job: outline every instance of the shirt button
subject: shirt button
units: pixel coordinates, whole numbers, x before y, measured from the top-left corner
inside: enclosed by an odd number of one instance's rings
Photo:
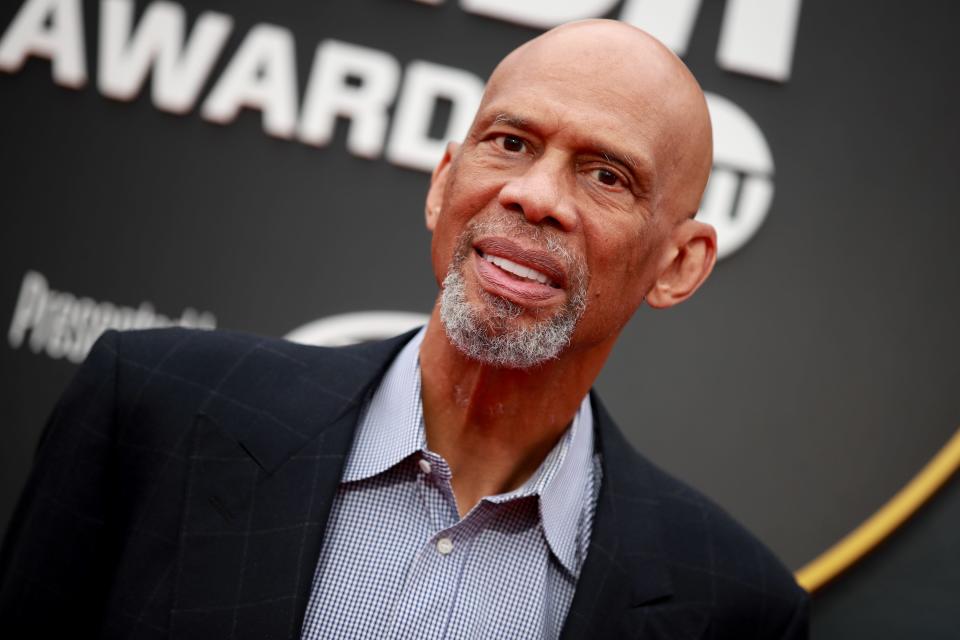
[[[445,537],[438,540],[436,544],[437,551],[442,555],[447,555],[452,552],[453,548],[453,543],[450,539]]]
[[[432,470],[432,466],[431,466],[430,462],[423,458],[421,458],[418,463],[420,468],[424,474],[430,474]]]

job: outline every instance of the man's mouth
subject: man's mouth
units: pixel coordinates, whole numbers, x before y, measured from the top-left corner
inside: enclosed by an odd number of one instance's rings
[[[565,296],[566,272],[561,263],[551,252],[536,248],[524,247],[510,239],[499,237],[481,239],[474,243],[474,264],[481,286],[489,293],[504,298],[522,306],[537,307],[556,304]]]
[[[486,254],[478,250],[478,254],[485,260],[491,263],[522,280],[528,280],[533,281],[556,288],[557,286],[546,274],[526,266],[519,264],[508,259],[490,254]]]
[[[565,288],[567,275],[564,266],[551,252],[542,249],[525,247],[510,239],[502,237],[487,237],[476,241],[473,246],[478,255],[488,262],[513,276],[557,288]]]

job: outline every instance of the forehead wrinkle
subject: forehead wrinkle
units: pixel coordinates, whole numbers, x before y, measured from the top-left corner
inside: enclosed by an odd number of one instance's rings
[[[562,131],[564,117],[576,117],[576,108],[581,105],[594,114],[608,120],[599,128],[618,129],[625,135],[628,129],[641,128],[636,132],[647,140],[648,134],[642,130],[644,120],[653,119],[667,110],[644,97],[633,95],[626,89],[608,83],[598,87],[591,81],[575,83],[567,73],[562,76],[549,73],[538,73],[535,78],[537,83],[560,82],[568,96],[567,102],[557,105],[544,100],[537,103],[537,112],[533,118],[509,110],[509,106],[495,103],[508,102],[516,84],[529,87],[534,78],[527,78],[523,68],[512,74],[514,78],[501,78],[493,90],[489,87],[484,99],[496,114],[487,122],[538,132],[548,129]],[[626,149],[617,147],[597,138],[588,138],[580,144],[608,160],[616,160],[633,170],[653,166],[646,158],[637,158]],[[630,108],[642,110],[643,115],[638,118],[636,114],[626,115]],[[549,120],[557,122],[545,122],[543,117],[549,115]],[[575,113],[563,113],[571,110]],[[609,121],[610,116],[616,121]]]
[[[587,147],[593,152],[610,162],[622,164],[634,170],[647,166],[649,162],[640,162],[635,155],[623,150],[616,150],[600,141],[589,140],[580,142],[577,146]],[[491,124],[505,125],[524,130],[533,130],[543,128],[528,118],[517,114],[502,111],[497,113],[491,120]],[[558,127],[562,130],[564,126]]]

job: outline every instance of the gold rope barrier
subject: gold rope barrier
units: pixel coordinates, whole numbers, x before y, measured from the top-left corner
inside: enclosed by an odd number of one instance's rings
[[[868,553],[909,518],[941,487],[960,466],[960,428],[948,442],[912,480],[871,517],[829,549],[800,569],[795,575],[800,585],[812,594]]]

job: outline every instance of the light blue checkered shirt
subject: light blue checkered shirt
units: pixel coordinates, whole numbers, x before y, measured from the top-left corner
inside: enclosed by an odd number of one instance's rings
[[[517,490],[484,498],[461,520],[450,484],[451,473],[444,459],[427,448],[422,413],[418,356],[423,330],[397,356],[363,413],[330,516],[301,635],[304,640],[324,639],[557,638],[562,628],[589,543],[600,472],[598,457],[594,456],[592,418],[589,396],[584,398],[572,424],[530,479]]]

